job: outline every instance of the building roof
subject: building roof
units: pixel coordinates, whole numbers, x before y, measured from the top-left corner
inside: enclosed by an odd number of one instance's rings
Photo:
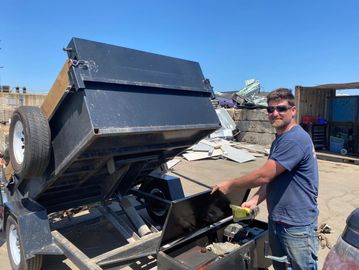
[[[306,89],[322,89],[335,90],[354,89],[359,89],[359,82],[352,82],[350,83],[341,83],[325,84],[314,86],[295,86],[298,87]]]

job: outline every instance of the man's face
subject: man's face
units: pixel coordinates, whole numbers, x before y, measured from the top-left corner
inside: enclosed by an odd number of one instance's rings
[[[287,100],[283,100],[275,101],[274,100],[269,102],[268,107],[270,109],[273,109],[269,112],[268,113],[268,118],[274,128],[279,130],[284,129],[289,125],[294,118],[295,116],[296,111],[296,107],[294,106],[292,107],[289,105]],[[277,109],[273,110],[275,107]]]

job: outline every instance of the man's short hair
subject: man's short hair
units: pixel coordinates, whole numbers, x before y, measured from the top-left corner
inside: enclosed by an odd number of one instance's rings
[[[290,89],[284,88],[279,88],[274,90],[267,95],[267,103],[269,104],[270,101],[274,101],[287,100],[289,105],[291,106],[295,106],[295,98]]]

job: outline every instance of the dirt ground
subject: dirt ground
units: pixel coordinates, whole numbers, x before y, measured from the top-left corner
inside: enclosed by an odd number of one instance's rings
[[[331,234],[327,235],[331,244],[333,244],[344,229],[347,216],[356,208],[359,207],[359,185],[358,181],[359,173],[359,166],[356,165],[318,160],[320,177],[319,196],[318,201],[320,213],[319,218],[319,224],[326,223],[334,229]],[[180,176],[186,195],[192,194],[205,190],[204,186],[197,183],[201,183],[210,186],[222,180],[227,179],[244,174],[254,169],[259,167],[265,162],[265,158],[257,158],[256,161],[240,164],[231,161],[223,160],[207,160],[190,162],[183,160],[173,168],[172,173]],[[49,256],[45,258],[43,270],[68,270],[79,269],[64,257],[58,256]],[[11,270],[7,255],[5,237],[3,233],[0,233],[0,266],[1,270]],[[154,259],[150,258],[126,267],[128,269],[156,269],[156,263]],[[323,263],[329,249],[319,249],[319,269],[322,269]],[[266,207],[264,203],[260,208],[260,213],[257,219],[266,220],[267,216]],[[121,269],[116,267],[110,269]]]

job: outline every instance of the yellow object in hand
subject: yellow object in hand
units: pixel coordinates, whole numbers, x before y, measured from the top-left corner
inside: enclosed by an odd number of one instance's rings
[[[259,210],[257,206],[255,209],[245,208],[247,207],[241,207],[236,205],[230,204],[230,207],[232,210],[233,219],[235,222],[242,219],[250,219],[254,218],[257,214]]]

